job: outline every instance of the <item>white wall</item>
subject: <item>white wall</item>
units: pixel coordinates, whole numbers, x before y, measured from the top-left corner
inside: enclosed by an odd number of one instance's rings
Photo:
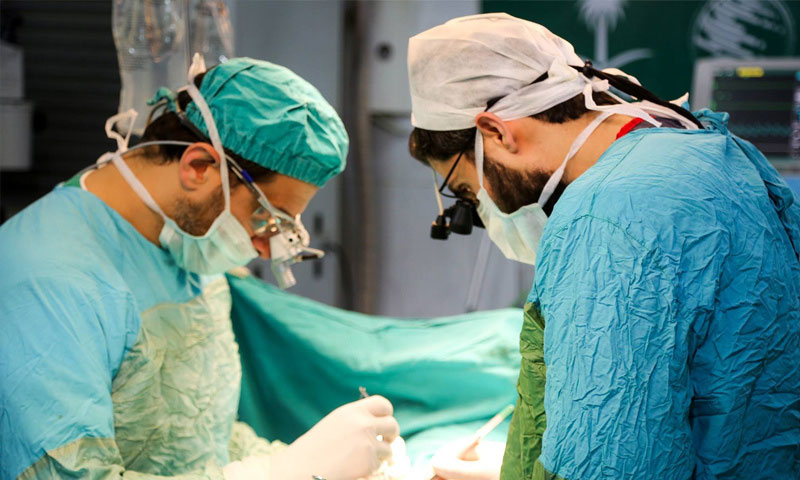
[[[271,1],[257,0],[229,0],[233,21],[236,54],[270,61],[287,67],[314,85],[332,105],[340,111],[340,91],[343,20],[343,2],[338,0]],[[339,183],[335,178],[317,194],[303,215],[303,220],[312,235],[312,247],[328,241],[339,242]],[[316,266],[321,269],[321,276],[314,275],[314,265],[310,262],[292,267],[298,283],[291,291],[329,304],[337,304],[340,286],[339,264],[335,255],[329,255]],[[272,281],[268,262],[257,261],[262,267],[262,278]],[[321,216],[324,225],[322,231],[313,231],[314,216]]]
[[[377,308],[380,313],[399,316],[436,316],[465,312],[467,295],[483,230],[477,228],[471,236],[451,235],[448,241],[432,240],[429,235],[430,226],[437,213],[431,171],[409,156],[407,145],[410,130],[410,101],[406,63],[408,38],[455,17],[479,13],[478,0],[372,1],[373,27],[369,35],[370,104],[374,114],[372,144],[372,158],[376,165],[377,202],[381,216],[379,239],[381,264],[379,269],[380,285]],[[507,307],[524,292],[530,289],[533,268],[508,261],[492,243],[489,252],[488,268],[479,292],[477,305],[479,309]],[[384,43],[391,53],[386,59],[377,53]]]

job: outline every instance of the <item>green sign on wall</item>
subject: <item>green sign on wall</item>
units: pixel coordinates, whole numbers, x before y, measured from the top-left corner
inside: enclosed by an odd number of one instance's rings
[[[800,56],[800,40],[798,36],[800,24],[800,0],[721,0],[699,1],[587,0],[529,1],[483,0],[483,12],[504,12],[539,23],[573,44],[579,56],[590,59],[599,67],[615,67],[635,76],[648,88],[663,98],[674,99],[690,90],[695,59],[711,57],[726,57],[739,58]]]

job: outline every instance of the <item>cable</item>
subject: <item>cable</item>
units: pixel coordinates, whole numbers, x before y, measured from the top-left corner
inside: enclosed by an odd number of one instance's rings
[[[439,211],[439,215],[444,215],[444,211],[443,204],[440,193],[439,193],[437,181],[436,172],[435,170],[431,169],[433,175],[434,189]]]
[[[468,290],[466,301],[466,312],[473,312],[477,310],[480,295],[487,268],[490,249],[490,239],[485,231],[480,244]]]
[[[338,257],[340,274],[340,278],[342,283],[342,297],[344,297],[344,303],[343,308],[350,311],[354,310],[354,293],[353,276],[350,263],[349,262],[345,250],[340,243],[332,241],[328,241],[321,244],[321,248],[332,253]]]
[[[688,119],[700,129],[704,128],[701,122],[689,111],[679,106],[663,100],[652,92],[622,76],[610,74],[597,69],[593,67],[591,61],[587,60],[583,66],[571,66],[589,78],[596,77],[608,81],[611,86],[640,100],[646,100],[661,106],[667,108]]]

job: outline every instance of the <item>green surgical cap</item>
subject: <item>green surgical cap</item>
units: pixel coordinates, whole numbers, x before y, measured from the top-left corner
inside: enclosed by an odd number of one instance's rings
[[[249,58],[234,58],[209,70],[203,78],[200,91],[207,103],[215,121],[223,146],[247,160],[277,172],[320,187],[345,168],[349,140],[343,124],[334,109],[312,85],[285,67]],[[198,107],[192,101],[186,109],[187,118],[207,135],[208,131]]]

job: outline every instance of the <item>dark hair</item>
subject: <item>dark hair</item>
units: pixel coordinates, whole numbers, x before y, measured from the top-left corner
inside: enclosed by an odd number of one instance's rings
[[[409,150],[412,157],[427,165],[428,160],[445,160],[464,151],[468,160],[472,161],[474,157],[472,147],[476,133],[476,127],[466,129],[447,131],[434,131],[418,128],[414,128],[409,138]],[[579,118],[590,111],[585,106],[585,100],[582,93],[572,98],[547,110],[530,116],[535,119],[550,123],[562,123]],[[594,92],[592,96],[597,105],[607,105],[619,103],[605,92]]]
[[[182,123],[179,115],[174,112],[167,110],[147,125],[141,138],[141,142],[168,140],[191,142],[212,142],[206,136],[198,134]],[[155,145],[143,148],[143,155],[150,160],[162,163],[167,163],[178,161],[188,147],[180,145]],[[245,159],[239,155],[225,148],[226,154],[234,160],[256,180],[261,181],[268,181],[277,172]],[[192,100],[188,92],[183,91],[178,94],[178,103],[183,112]],[[195,77],[194,84],[199,87],[205,74],[205,72]],[[230,175],[231,181],[235,183],[238,178],[234,175]]]

